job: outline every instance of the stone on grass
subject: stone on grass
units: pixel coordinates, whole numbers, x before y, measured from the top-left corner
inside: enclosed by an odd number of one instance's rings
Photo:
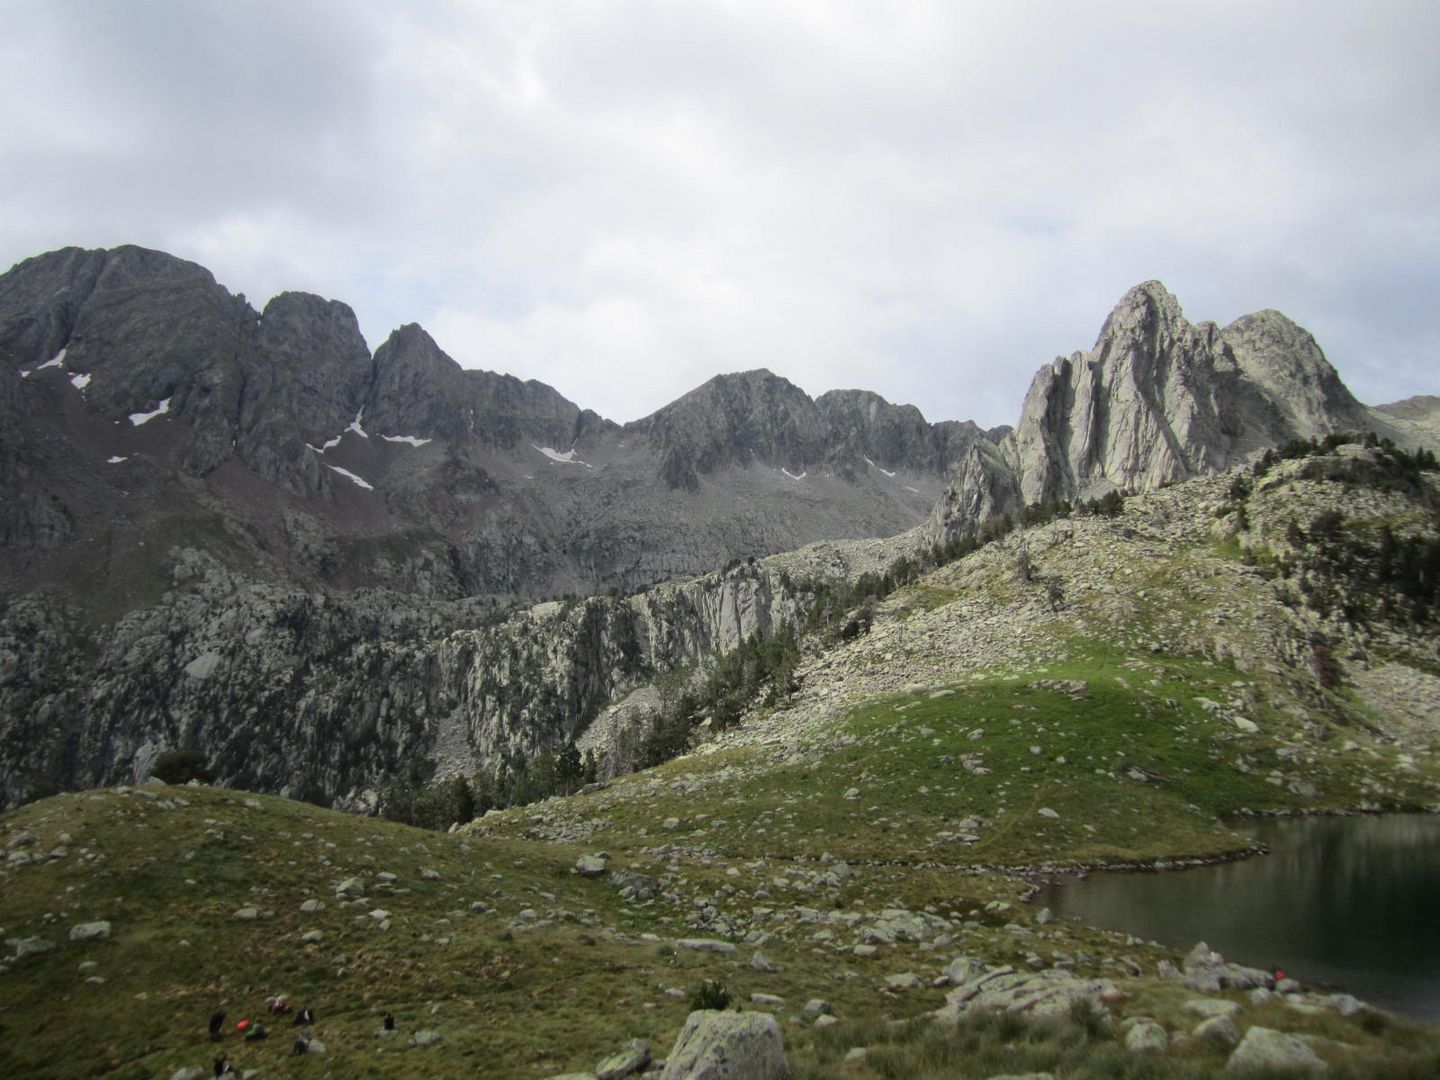
[[[326,906],[323,901],[315,899],[308,899],[299,906],[302,913],[315,913],[324,910]]]
[[[436,1045],[443,1040],[439,1032],[432,1029],[422,1029],[413,1033],[409,1041],[412,1046],[421,1047]]]
[[[1226,1065],[1227,1074],[1241,1076],[1255,1074],[1293,1073],[1301,1076],[1326,1072],[1329,1067],[1300,1036],[1258,1026],[1249,1028],[1243,1039],[1231,1054]]]
[[[696,951],[726,955],[736,953],[736,946],[731,943],[715,939],[689,938],[691,939],[678,939],[675,943],[676,947]]]
[[[756,950],[752,956],[750,962],[750,966],[753,970],[765,973],[772,973],[776,971],[776,965],[762,951]]]
[[[791,1073],[784,1054],[782,1033],[774,1017],[764,1013],[739,1013],[702,1010],[691,1013],[674,1046],[661,1076],[663,1080],[788,1080]]]
[[[1238,1003],[1223,999],[1191,999],[1184,1003],[1184,1009],[1188,1012],[1206,1018],[1225,1016],[1232,1017],[1238,1013],[1241,1007]]]
[[[758,1005],[769,1008],[779,1008],[783,1007],[785,1003],[785,999],[780,996],[759,992],[752,992],[750,999],[752,1003]]]
[[[323,940],[323,932],[317,929],[308,931],[301,936],[300,940],[302,944],[318,943]]]
[[[815,998],[808,1000],[804,1007],[804,1012],[812,1014],[829,1014],[833,1012],[832,1007],[829,1002],[823,999]]]
[[[1336,1011],[1342,1016],[1349,1017],[1365,1009],[1366,1004],[1348,993],[1335,993],[1325,999],[1324,1003]]]
[[[25,956],[48,952],[56,947],[53,943],[37,936],[22,938],[6,938],[6,945],[14,950],[14,959],[19,959]]]
[[[1132,1053],[1149,1053],[1162,1054],[1169,1048],[1169,1037],[1164,1027],[1153,1020],[1142,1019],[1131,1025],[1125,1037],[1125,1048]]]
[[[234,918],[245,921],[252,921],[258,918],[258,909],[252,906],[247,906],[237,910],[234,914]]]
[[[1236,1046],[1241,1037],[1238,1025],[1230,1015],[1217,1015],[1198,1024],[1193,1030],[1193,1034],[1196,1038],[1219,1048],[1228,1050]]]
[[[74,925],[69,932],[69,940],[74,941],[86,942],[109,939],[111,931],[110,921],[100,920]]]
[[[907,972],[898,974],[893,974],[885,977],[885,989],[892,991],[915,989],[922,989],[925,985],[918,975],[912,972]]]
[[[585,854],[580,856],[575,865],[574,872],[580,876],[589,877],[600,877],[607,871],[607,860],[604,856],[596,854]]]
[[[597,1080],[620,1080],[645,1069],[652,1059],[651,1047],[644,1039],[632,1039],[617,1052],[608,1056],[596,1065],[594,1072]]]
[[[1037,1017],[1064,1015],[1079,1001],[1089,1001],[1101,1007],[1117,993],[1114,983],[1106,979],[1084,979],[1062,969],[1051,968],[1032,973],[1017,971],[1008,965],[989,969],[961,980],[947,993],[945,1005],[933,1015],[942,1022],[955,1024],[966,1012],[994,1010]]]
[[[203,1067],[197,1066],[182,1066],[174,1071],[168,1078],[168,1080],[199,1080],[206,1075],[206,1071]]]

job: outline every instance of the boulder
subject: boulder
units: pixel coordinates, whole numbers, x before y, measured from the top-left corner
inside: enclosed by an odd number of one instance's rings
[[[69,932],[69,940],[74,941],[86,942],[109,939],[111,931],[110,921],[100,920],[92,922],[78,924],[72,927]]]
[[[1197,1039],[1226,1050],[1234,1048],[1241,1038],[1238,1026],[1230,1015],[1216,1015],[1198,1024],[1193,1030],[1193,1034]]]
[[[633,1039],[615,1053],[610,1055],[597,1064],[593,1072],[598,1080],[618,1080],[643,1071],[652,1059],[651,1048],[645,1040]]]
[[[575,865],[574,872],[580,876],[589,877],[598,877],[604,875],[607,869],[607,860],[604,856],[595,854],[585,854],[580,856]]]
[[[409,1041],[412,1046],[421,1047],[436,1045],[443,1040],[440,1033],[432,1029],[422,1029],[414,1032]]]
[[[760,1013],[741,1013],[700,1010],[691,1013],[668,1058],[660,1080],[788,1080],[791,1074],[784,1052],[780,1027],[772,1015]]]
[[[934,1014],[937,1020],[948,1023],[957,1022],[962,1014],[972,1010],[995,1010],[1040,1017],[1066,1014],[1075,1002],[1085,1000],[1098,1003],[1116,993],[1116,988],[1111,980],[1082,978],[1062,969],[1048,969],[1035,972],[1020,972],[1009,966],[990,969],[959,982],[947,995],[945,1005]]]
[[[1326,1072],[1328,1068],[1304,1039],[1295,1035],[1258,1026],[1249,1028],[1243,1039],[1231,1054],[1226,1065],[1227,1074],[1241,1076],[1256,1074],[1294,1073],[1301,1076]]]
[[[1125,1037],[1125,1048],[1132,1053],[1144,1053],[1163,1054],[1169,1048],[1169,1037],[1164,1027],[1155,1021],[1148,1019],[1142,1019],[1130,1026]]]

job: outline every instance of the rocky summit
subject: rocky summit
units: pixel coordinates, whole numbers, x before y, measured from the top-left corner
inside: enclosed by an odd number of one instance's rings
[[[257,313],[198,267],[151,251],[42,255],[0,277],[0,514],[0,789],[10,810],[0,818],[0,1075],[198,1078],[229,1062],[241,1074],[317,1071],[346,1076],[792,1077],[1433,1075],[1440,1048],[1434,1029],[1189,941],[1183,949],[1084,926],[1031,902],[1050,875],[1099,868],[1165,868],[1254,855],[1237,822],[1254,815],[1373,812],[1440,806],[1440,472],[1427,441],[1436,410],[1422,399],[1373,410],[1354,402],[1310,336],[1274,311],[1195,327],[1157,282],[1129,292],[1092,349],[1041,369],[1014,429],[937,422],[860,390],[810,397],[765,370],[720,376],[647,419],[616,426],[536,383],[460,368],[416,325],[369,353],[344,304],[286,293]]]

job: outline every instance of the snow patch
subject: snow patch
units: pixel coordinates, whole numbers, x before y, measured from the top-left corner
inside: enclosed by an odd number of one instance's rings
[[[326,467],[349,479],[358,486],[366,490],[374,490],[373,485],[354,473],[341,467],[327,464]]]
[[[78,389],[83,390],[90,384],[92,378],[92,374],[77,374],[71,377],[70,381],[73,386]]]
[[[62,348],[57,354],[48,361],[40,365],[33,370],[37,371],[49,368],[63,366],[64,360],[68,349]]]
[[[306,446],[317,454],[323,454],[328,450],[332,449],[340,444],[342,440],[342,436],[337,436],[328,440],[321,447],[316,447],[314,444],[306,443]]]
[[[128,456],[113,455],[107,459],[107,464],[119,464],[128,460]]]
[[[896,473],[879,466],[866,456],[864,459],[868,465],[875,469],[887,477],[894,478]]]
[[[594,467],[577,458],[575,448],[562,454],[553,448],[539,446],[532,443],[532,447],[554,462],[565,464],[578,464],[590,469]]]
[[[907,491],[919,495],[923,494],[919,490],[913,487],[907,485],[903,489]]]
[[[345,430],[352,431],[358,435],[368,439],[368,435],[361,426],[364,408],[362,406],[351,423]],[[325,448],[329,448],[331,444],[327,443]],[[338,438],[334,441],[338,443]]]
[[[423,438],[415,436],[403,435],[381,435],[382,439],[388,442],[405,443],[417,448],[425,445],[432,441],[430,438]]]
[[[166,398],[161,401],[155,410],[150,412],[129,414],[129,419],[133,426],[138,426],[144,424],[158,416],[168,413],[172,398]]]
[[[782,467],[781,471],[786,476],[794,480],[804,480],[808,474],[808,470],[804,471],[797,475]]]

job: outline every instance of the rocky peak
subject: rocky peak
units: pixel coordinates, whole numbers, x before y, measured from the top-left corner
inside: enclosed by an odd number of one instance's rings
[[[801,470],[824,456],[826,425],[817,405],[799,387],[763,368],[751,371],[717,376],[660,410],[630,427],[647,435],[662,457],[661,474],[671,487],[696,488],[699,477],[727,464],[747,464],[754,458],[770,466]]]
[[[365,401],[373,376],[373,362],[353,311],[343,303],[300,292],[284,292],[271,299],[261,315],[258,340],[263,360],[254,382],[266,384],[284,400],[252,394],[247,401],[246,419],[279,412],[290,413],[306,441],[323,441],[345,427]]]
[[[1014,431],[1001,442],[1001,454],[969,456],[937,507],[931,526],[942,536],[977,526],[980,514],[1013,511],[1023,503],[1095,497],[1115,488],[1144,490],[1229,467],[1290,438],[1373,426],[1365,409],[1350,395],[1310,335],[1281,314],[1269,310],[1243,317],[1222,331],[1213,322],[1189,323],[1175,297],[1158,281],[1148,281],[1127,291],[1106,319],[1091,351],[1058,358],[1035,374]]]
[[[1280,312],[1268,309],[1238,318],[1221,332],[1245,378],[1259,386],[1297,431],[1330,430],[1336,425],[1361,430],[1368,424],[1367,410],[1353,397],[1319,347],[1312,335]]]

